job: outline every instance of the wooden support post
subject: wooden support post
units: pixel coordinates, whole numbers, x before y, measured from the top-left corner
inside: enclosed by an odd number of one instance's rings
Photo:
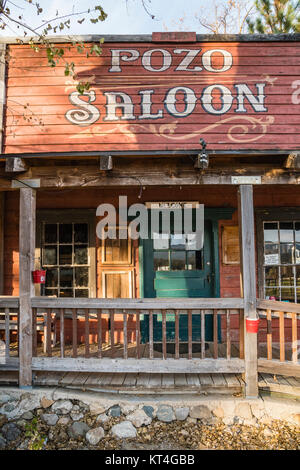
[[[20,340],[19,355],[19,385],[21,388],[32,387],[32,318],[31,297],[34,296],[34,285],[32,279],[32,272],[34,268],[35,237],[36,221],[36,191],[30,188],[20,188],[20,208],[19,231],[19,268],[20,272],[19,279],[19,295],[20,299],[19,322],[19,336]]]
[[[4,295],[4,222],[5,202],[5,192],[0,192],[0,295]]]
[[[256,277],[255,254],[255,242],[253,196],[253,187],[250,185],[240,185],[238,195],[239,217],[240,239],[241,267],[242,290],[244,301],[244,343],[245,367],[246,397],[252,398],[258,397],[258,380],[257,357],[257,334],[246,332],[246,318],[257,318],[256,303]]]

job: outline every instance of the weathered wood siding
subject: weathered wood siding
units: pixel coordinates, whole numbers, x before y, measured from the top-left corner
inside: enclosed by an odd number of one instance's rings
[[[200,136],[205,139],[210,149],[220,150],[263,149],[300,149],[300,83],[299,79],[300,59],[300,42],[187,43],[177,44],[143,43],[104,43],[102,56],[87,57],[65,43],[58,46],[65,50],[65,60],[75,63],[78,79],[91,81],[90,91],[84,96],[78,96],[73,79],[64,75],[64,63],[63,59],[54,69],[48,66],[45,51],[36,52],[27,45],[9,45],[10,61],[7,72],[7,114],[4,145],[5,153],[17,153],[75,151],[110,151],[198,149]]]

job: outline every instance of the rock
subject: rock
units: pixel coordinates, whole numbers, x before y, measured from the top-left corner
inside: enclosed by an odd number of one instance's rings
[[[201,419],[207,420],[211,419],[212,415],[211,412],[207,406],[203,405],[199,405],[191,408],[190,413],[190,417],[203,420]]]
[[[8,423],[4,425],[1,430],[3,436],[6,441],[11,442],[16,440],[20,437],[21,433],[20,429],[13,423]]]
[[[183,429],[183,430],[180,431],[180,435],[181,434],[184,436],[189,436],[189,432]]]
[[[142,407],[143,411],[147,414],[146,415],[153,419],[155,417],[154,408],[151,406],[146,405]]]
[[[101,414],[97,417],[96,421],[98,422],[107,423],[105,422],[109,421],[109,416],[108,416],[104,413],[102,414]]]
[[[68,417],[62,417],[58,420],[57,424],[59,425],[63,425],[64,426],[69,424],[70,420]]]
[[[0,450],[1,450],[5,449],[6,445],[6,443],[5,439],[1,436],[0,437]]]
[[[12,400],[12,397],[9,395],[5,393],[0,393],[0,403],[3,404],[4,404]]]
[[[263,431],[263,433],[266,438],[271,437],[273,436],[273,432],[268,428],[265,428]]]
[[[175,417],[174,412],[172,407],[168,405],[159,405],[157,411],[156,416],[159,421],[168,422],[175,420]]]
[[[109,416],[114,417],[120,417],[121,415],[121,409],[119,405],[115,405],[109,409],[108,414]]]
[[[53,405],[54,401],[44,396],[40,401],[40,403],[41,407],[45,409],[48,408]]]
[[[253,417],[250,405],[246,402],[240,402],[242,403],[238,403],[235,408],[235,415],[240,418],[242,419],[251,420]]]
[[[77,421],[79,422],[74,422],[68,429],[68,434],[70,438],[75,438],[75,439],[79,437],[84,437],[89,430],[90,430],[89,426],[85,423],[81,421]]]
[[[54,413],[56,413],[60,415],[64,415],[69,413],[72,410],[73,406],[72,402],[69,400],[60,399],[58,400],[52,404],[51,409]]]
[[[7,422],[7,418],[6,415],[0,414],[0,428]]]
[[[104,437],[105,433],[103,428],[102,427],[98,427],[90,430],[87,432],[85,437],[88,442],[92,445],[97,445],[102,438]]]
[[[179,408],[175,409],[175,414],[176,420],[181,421],[182,421],[186,420],[189,414],[189,408],[187,407],[181,407],[183,408]]]
[[[75,411],[75,413],[72,409],[72,413],[71,411],[70,415],[73,421],[79,421],[83,419],[84,418],[84,414],[79,411]]]
[[[46,413],[41,415],[42,420],[49,426],[55,426],[58,420],[58,416],[55,414],[46,414]]]
[[[19,420],[16,423],[17,426],[23,430],[25,430],[27,425],[28,425],[27,421],[23,419]]]
[[[90,411],[90,406],[85,403],[81,401],[80,400],[78,405],[75,405],[79,407],[78,409],[82,411],[80,412],[87,413]]]
[[[188,424],[197,424],[197,419],[195,418],[188,417],[186,421]]]
[[[96,403],[92,403],[91,405],[90,403],[90,413],[91,415],[95,415],[104,414],[106,410],[107,409],[100,404]]]
[[[23,414],[21,417],[22,419],[27,420],[32,420],[34,416],[32,412],[30,411],[28,411],[24,413]]]
[[[130,421],[124,421],[120,423],[115,425],[111,428],[111,432],[113,436],[120,439],[127,438],[132,438],[136,437],[137,433],[136,429]]]
[[[9,402],[11,403],[6,403],[2,408],[2,412],[8,414],[12,413],[16,408],[18,403],[16,402]]]
[[[152,418],[148,416],[147,415],[142,409],[137,409],[139,410],[136,410],[131,414],[127,416],[127,419],[132,422],[134,426],[139,428],[140,427],[144,425],[146,426],[152,423]]]
[[[298,425],[300,425],[300,414],[296,414],[292,415],[292,420]]]
[[[126,404],[128,405],[121,405],[121,410],[123,414],[127,416],[127,415],[132,413],[136,410],[136,406],[131,404]]]
[[[225,418],[224,417],[224,409],[220,406],[212,410],[213,415],[218,418],[221,419]]]

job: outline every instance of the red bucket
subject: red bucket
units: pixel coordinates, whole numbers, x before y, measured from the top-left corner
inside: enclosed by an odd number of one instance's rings
[[[259,325],[260,319],[254,319],[246,318],[246,329],[248,333],[258,333],[259,327]]]
[[[44,270],[36,270],[32,272],[33,276],[33,282],[36,284],[45,284],[46,276],[46,271]]]

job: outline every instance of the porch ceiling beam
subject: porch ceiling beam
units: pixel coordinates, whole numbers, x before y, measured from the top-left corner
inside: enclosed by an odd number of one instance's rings
[[[26,184],[26,179],[40,179],[40,188],[50,188],[57,189],[87,187],[124,186],[166,186],[195,185],[233,185],[232,180],[232,176],[261,176],[261,185],[296,185],[300,184],[300,172],[281,169],[253,171],[246,172],[241,169],[229,173],[224,171],[209,171],[201,172],[193,170],[191,171],[185,169],[181,170],[175,166],[168,169],[164,167],[160,168],[156,165],[156,170],[149,168],[144,170],[128,169],[123,171],[117,170],[112,170],[108,175],[100,173],[99,166],[82,166],[72,167],[68,166],[50,167],[32,167],[18,179],[23,180]],[[0,191],[13,189],[11,178],[3,172],[0,172]]]
[[[24,159],[19,157],[11,157],[6,159],[5,166],[5,171],[9,173],[18,173],[25,172],[29,169]]]

